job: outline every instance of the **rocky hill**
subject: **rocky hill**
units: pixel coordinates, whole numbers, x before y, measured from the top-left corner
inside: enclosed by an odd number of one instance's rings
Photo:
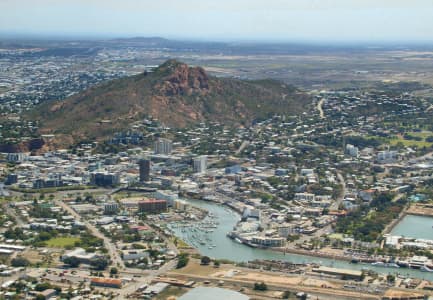
[[[170,127],[184,127],[196,122],[209,121],[217,121],[230,125],[249,125],[253,120],[264,118],[277,113],[289,113],[294,114],[304,112],[311,100],[309,96],[292,87],[274,80],[246,81],[229,78],[218,78],[209,76],[202,67],[190,67],[175,60],[169,60],[151,72],[115,80],[96,86],[65,100],[45,103],[39,106],[27,115],[28,119],[39,120],[41,125],[40,134],[55,134],[55,139],[59,144],[66,145],[82,140],[100,140],[108,137],[115,132],[129,128],[131,123],[150,115]]]

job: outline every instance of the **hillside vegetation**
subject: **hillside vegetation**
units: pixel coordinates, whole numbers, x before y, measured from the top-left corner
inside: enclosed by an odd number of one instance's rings
[[[39,120],[41,125],[40,134],[54,134],[58,144],[66,145],[83,140],[99,140],[109,137],[114,133],[129,128],[132,122],[140,120],[148,116],[156,118],[167,126],[174,127],[184,127],[197,122],[210,121],[217,121],[229,125],[249,125],[253,120],[266,118],[276,113],[281,114],[287,113],[296,114],[305,111],[311,100],[309,96],[288,85],[272,80],[247,81],[230,78],[220,78],[209,76],[202,67],[190,67],[175,60],[168,60],[154,71],[111,81],[94,87],[64,100],[45,103],[39,106],[27,115],[28,119]]]

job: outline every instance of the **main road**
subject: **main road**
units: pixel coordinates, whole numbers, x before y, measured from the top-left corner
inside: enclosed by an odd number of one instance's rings
[[[342,202],[343,201],[346,194],[346,186],[345,181],[343,175],[339,172],[337,172],[337,177],[342,187],[342,189],[340,194],[337,198],[336,201],[333,202],[330,208],[333,210],[338,210],[339,207]]]
[[[61,207],[74,217],[85,225],[94,236],[103,240],[105,248],[107,249],[110,256],[113,262],[113,264],[122,269],[125,269],[125,265],[118,252],[116,246],[112,243],[110,239],[100,232],[94,225],[89,222],[85,220],[74,210],[70,206],[64,202],[59,200],[54,200],[56,205]]]

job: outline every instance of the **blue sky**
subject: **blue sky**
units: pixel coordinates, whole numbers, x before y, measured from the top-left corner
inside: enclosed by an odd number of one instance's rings
[[[71,0],[0,0],[0,32],[4,34],[31,34],[65,36],[113,36],[117,37],[140,36],[158,36],[170,38],[179,38],[207,40],[255,40],[278,41],[410,41],[433,42],[433,0],[260,0]]]

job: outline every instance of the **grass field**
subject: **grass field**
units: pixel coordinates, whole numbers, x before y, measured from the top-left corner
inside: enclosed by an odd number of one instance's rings
[[[415,137],[417,137],[423,139],[419,141],[413,140],[407,140],[402,137],[403,136],[398,136],[394,139],[390,139],[389,142],[391,145],[395,145],[401,142],[404,146],[409,147],[416,147],[420,148],[425,147],[432,147],[433,143],[429,142],[428,143],[425,139],[428,137],[433,136],[433,133],[429,131],[424,131],[420,132],[408,132],[408,135]]]
[[[399,139],[393,139],[389,140],[390,145],[397,145],[398,143],[402,143],[404,146],[409,147],[415,147],[419,148],[428,147],[432,146],[432,143],[424,141],[406,140],[402,138],[397,138]]]
[[[377,136],[367,136],[368,139],[376,139],[380,141],[385,144],[388,144],[392,146],[396,146],[399,143],[405,147],[416,147],[418,148],[429,147],[433,146],[433,142],[427,142],[425,139],[428,137],[433,136],[433,132],[429,131],[423,131],[421,132],[407,132],[408,135],[421,138],[422,140],[418,141],[416,140],[412,140],[404,139],[404,137],[399,135],[398,136],[396,135],[390,138],[385,138]]]
[[[53,238],[47,241],[46,243],[48,247],[59,248],[64,248],[70,246],[74,246],[75,242],[80,241],[80,238],[76,237],[56,237],[58,238]]]

